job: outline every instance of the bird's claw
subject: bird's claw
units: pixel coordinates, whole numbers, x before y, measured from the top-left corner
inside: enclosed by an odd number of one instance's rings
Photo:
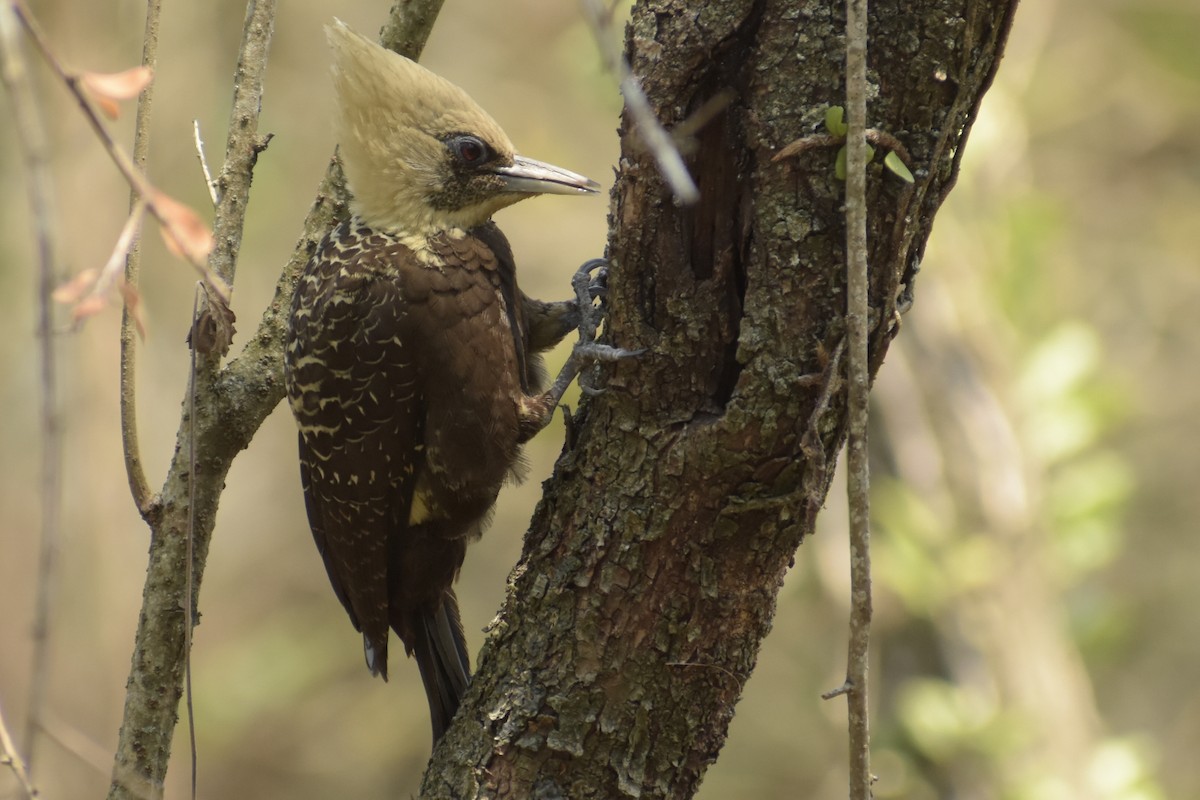
[[[574,346],[574,355],[585,362],[615,362],[625,358],[637,357],[645,353],[645,349],[631,350],[594,342],[590,343],[582,342]]]
[[[574,346],[571,358],[577,365],[578,373],[578,382],[582,393],[588,396],[597,396],[604,393],[605,389],[592,384],[593,373],[582,369],[586,366],[601,363],[614,363],[625,359],[638,357],[645,353],[646,349],[631,350],[593,342],[579,342]]]
[[[587,396],[599,395],[603,390],[594,386],[583,371],[584,367],[603,362],[609,363],[641,355],[644,350],[630,350],[600,343],[596,341],[605,313],[605,300],[607,296],[608,260],[599,258],[589,260],[579,267],[572,279],[579,316],[578,328],[579,340],[574,346],[568,361],[548,392],[557,404],[568,384],[578,376],[581,391]]]
[[[592,373],[583,370],[583,366],[601,363],[613,363],[624,359],[637,357],[646,353],[645,349],[632,350],[594,342],[581,341],[573,347],[572,358],[579,366],[579,373],[578,380],[581,392],[589,396],[598,396],[604,392],[603,388],[597,387],[592,384]]]
[[[600,301],[601,312],[607,295],[608,261],[602,258],[590,259],[579,267],[572,279],[572,285],[582,316],[586,317],[585,308],[589,306],[594,308],[596,299]],[[595,319],[595,326],[599,325],[599,319]],[[595,318],[596,314],[590,315]]]

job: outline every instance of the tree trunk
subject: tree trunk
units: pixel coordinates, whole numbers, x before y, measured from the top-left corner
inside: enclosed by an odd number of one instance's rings
[[[766,0],[724,0],[699,5],[678,0],[638,2],[628,31],[627,56],[662,123],[676,130],[710,99],[728,92],[731,103],[696,132],[685,150],[703,197],[695,207],[677,207],[626,117],[609,246],[609,337],[622,347],[647,349],[639,359],[601,368],[607,391],[582,403],[511,578],[508,598],[483,652],[461,714],[436,751],[423,787],[423,797],[690,797],[723,745],[729,721],[771,622],[781,579],[821,508],[845,432],[846,396],[841,377],[845,310],[843,185],[835,176],[836,144],[813,148],[777,163],[771,158],[793,140],[820,132],[826,107],[843,104],[844,22],[843,4]],[[873,374],[898,328],[897,301],[906,302],[937,209],[953,185],[967,132],[999,60],[1017,0],[885,0],[871,3],[868,123],[904,144],[917,182],[911,187],[883,168],[881,151],[868,171]]]

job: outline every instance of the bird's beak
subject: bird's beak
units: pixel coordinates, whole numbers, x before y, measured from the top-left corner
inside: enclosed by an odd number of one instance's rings
[[[598,183],[578,174],[543,162],[517,155],[512,165],[495,169],[495,173],[501,177],[508,192],[534,194],[557,194],[572,195],[596,193],[600,187]]]

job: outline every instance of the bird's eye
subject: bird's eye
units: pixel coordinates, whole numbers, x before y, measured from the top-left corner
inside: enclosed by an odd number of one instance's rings
[[[490,160],[492,153],[487,144],[477,137],[464,135],[453,138],[447,143],[454,154],[464,165],[472,167],[479,166]]]

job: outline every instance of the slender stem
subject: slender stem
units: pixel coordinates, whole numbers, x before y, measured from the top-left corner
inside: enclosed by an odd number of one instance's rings
[[[380,34],[381,44],[386,47],[413,60],[418,60],[432,31],[433,26],[444,4],[444,0],[395,0]]]
[[[665,130],[655,114],[640,84],[623,56],[612,31],[612,14],[597,0],[582,0],[582,7],[607,69],[616,77],[627,108],[637,127],[638,134],[654,156],[663,177],[680,203],[690,206],[699,200],[699,191],[686,166],[672,135]]]
[[[228,129],[224,163],[217,179],[217,202],[214,220],[214,238],[216,243],[208,263],[220,278],[232,286],[244,227],[253,170],[259,153],[266,147],[266,139],[258,136],[258,121],[261,110],[268,51],[273,34],[277,0],[248,0],[237,66],[233,101]]]
[[[846,180],[848,377],[849,392],[848,485],[851,567],[851,609],[846,686],[847,690],[851,800],[870,800],[871,791],[868,683],[869,639],[872,611],[870,557],[868,440],[867,435],[869,379],[868,350],[868,285],[866,179],[866,96],[867,0],[847,0],[847,159]]]
[[[23,796],[31,800],[40,796],[38,791],[32,782],[27,766],[18,753],[7,726],[2,709],[0,709],[0,763],[9,766],[13,772],[20,786]],[[9,12],[5,10],[0,10],[0,17]],[[0,27],[7,23],[0,21]]]
[[[214,208],[219,204],[219,198],[217,190],[217,183],[213,178],[208,164],[200,129],[199,120],[195,119],[193,121],[194,144],[196,149],[198,159],[209,195]]]
[[[131,492],[138,511],[145,516],[153,498],[141,458],[137,425],[135,376],[137,334],[135,322],[129,309],[126,305],[123,310],[120,333],[120,375],[119,386],[122,441],[126,471]],[[135,123],[132,158],[134,166],[140,173],[145,174],[149,144],[150,121],[153,107],[154,85],[153,80],[139,95]],[[161,0],[147,0],[142,63],[153,71],[157,69],[157,57]],[[133,289],[138,288],[141,259],[141,232],[135,235],[125,262],[124,278],[126,285]],[[131,188],[130,197],[131,214],[144,200],[136,189]]]
[[[40,385],[41,481],[41,534],[32,640],[33,647],[29,707],[25,737],[25,763],[29,771],[33,770],[35,746],[44,707],[49,664],[50,620],[56,585],[57,561],[61,532],[61,436],[58,405],[52,293],[57,282],[55,245],[58,229],[44,129],[26,66],[21,56],[18,32],[19,9],[9,2],[0,7],[0,48],[4,57],[0,72],[12,101],[13,116],[28,177],[28,187],[38,258],[37,300]]]
[[[130,186],[146,201],[147,209],[159,223],[176,248],[222,299],[228,302],[230,289],[223,279],[212,271],[204,260],[190,244],[187,236],[177,228],[176,221],[160,201],[161,194],[155,189],[135,165],[132,159],[115,141],[86,94],[79,75],[68,69],[53,51],[43,31],[22,0],[12,0],[12,5],[30,37],[47,63],[71,93],[114,164]]]
[[[196,799],[198,763],[192,682],[192,651],[195,622],[194,596],[195,588],[195,560],[197,465],[196,438],[197,348],[193,346],[189,351],[189,373],[187,401],[188,501],[185,565],[186,573],[183,609],[184,635],[184,687],[189,737],[191,799]],[[202,284],[196,284],[191,320],[194,329],[198,315],[203,288]]]

